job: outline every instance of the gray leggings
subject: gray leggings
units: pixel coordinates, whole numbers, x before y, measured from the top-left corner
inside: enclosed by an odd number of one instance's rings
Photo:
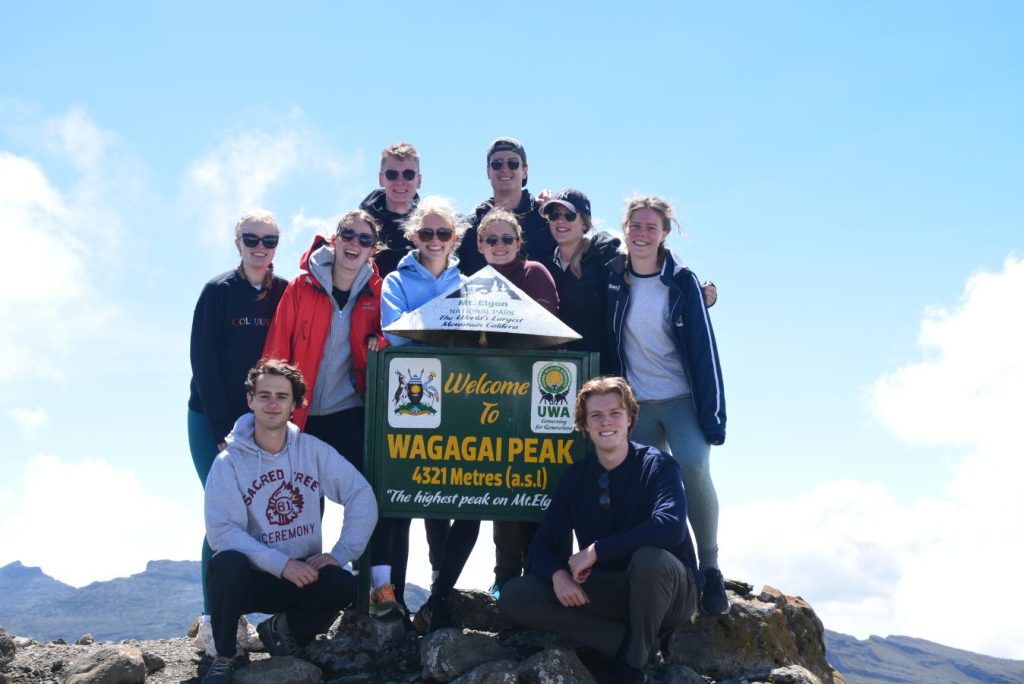
[[[673,399],[641,402],[637,422],[630,436],[631,441],[656,447],[666,453],[671,453],[680,466],[687,502],[688,518],[694,534],[701,569],[718,566],[717,536],[719,512],[719,502],[711,477],[709,461],[710,445],[703,436],[691,395],[685,395]]]

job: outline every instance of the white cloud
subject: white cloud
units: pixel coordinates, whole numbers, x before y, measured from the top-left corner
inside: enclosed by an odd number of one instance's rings
[[[43,571],[61,581],[76,586],[143,571],[148,560],[193,558],[197,556],[203,528],[201,502],[197,500],[166,499],[150,495],[133,473],[115,468],[103,460],[69,463],[55,456],[40,454],[29,459],[22,472],[10,478],[0,496],[6,512],[0,522],[0,536],[8,541],[3,548],[0,566],[17,559],[27,565],[40,566]]]
[[[26,377],[59,378],[73,342],[105,328],[115,311],[102,293],[103,285],[111,276],[113,264],[119,259],[117,247],[123,231],[119,212],[128,210],[129,198],[141,198],[141,174],[129,156],[117,150],[117,137],[93,123],[83,111],[75,109],[47,120],[24,121],[9,129],[16,137],[42,151],[54,168],[49,173],[37,160],[0,150],[0,223],[4,228],[6,247],[0,253],[0,268],[15,286],[0,290],[0,317],[5,323],[0,330],[0,354],[7,362],[0,371],[0,382]],[[64,185],[57,187],[50,176],[63,165],[72,167]]]
[[[278,131],[247,130],[225,138],[203,157],[190,165],[186,174],[181,201],[187,212],[194,215],[199,222],[202,239],[206,245],[220,247],[231,242],[235,221],[246,211],[267,206],[272,192],[300,179],[328,178],[337,181],[361,163],[360,154],[351,162],[334,153],[318,133],[305,124],[301,112],[293,112]],[[307,221],[319,222],[323,219],[307,219],[299,212],[300,226],[305,226]]]
[[[0,318],[6,322],[0,331],[0,356],[7,361],[0,370],[0,382],[27,375],[52,377],[59,374],[53,355],[66,352],[72,337],[86,329],[93,329],[103,323],[104,310],[96,299],[87,267],[91,251],[76,238],[81,211],[69,203],[50,183],[39,166],[33,161],[0,151],[0,225],[4,226],[7,245],[0,253],[0,270],[17,286],[0,289]]]
[[[44,410],[38,409],[12,409],[6,412],[9,419],[19,426],[24,433],[28,435],[35,435],[47,422],[47,414]]]
[[[1024,295],[1024,262],[1011,256],[999,273],[979,273],[968,280],[962,299],[955,308],[933,308],[925,313],[919,340],[927,358],[903,367],[875,381],[871,394],[878,419],[898,437],[912,444],[967,446],[966,456],[942,491],[902,506],[896,504],[883,484],[833,481],[788,500],[767,500],[723,511],[722,532],[727,574],[766,582],[810,600],[828,628],[860,636],[905,634],[1001,657],[1024,658],[1024,628],[1011,609],[999,605],[1004,578],[1016,578],[1024,564],[1024,432],[1020,416],[1024,405],[1024,325],[1019,314]]]
[[[1024,259],[1008,257],[1001,273],[982,272],[969,279],[958,308],[933,307],[925,312],[918,341],[928,358],[920,362],[910,364],[877,380],[871,391],[877,417],[896,435],[910,443],[929,444],[955,443],[979,445],[989,442],[1003,443],[1010,432],[1017,432],[1021,414],[1021,383],[1024,378],[1024,318],[1020,315],[1024,294]]]

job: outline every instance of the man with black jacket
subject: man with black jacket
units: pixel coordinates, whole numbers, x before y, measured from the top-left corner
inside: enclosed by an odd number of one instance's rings
[[[544,262],[548,261],[556,246],[546,220],[541,216],[539,204],[526,188],[528,169],[526,154],[522,143],[512,137],[499,137],[488,146],[486,172],[494,193],[492,197],[478,205],[458,249],[459,269],[464,275],[471,275],[487,264],[477,248],[477,227],[484,216],[497,206],[515,214],[523,232],[523,249],[525,258]]]
[[[402,225],[407,217],[416,207],[420,199],[417,191],[420,187],[422,179],[419,168],[418,151],[409,143],[402,142],[390,145],[382,151],[379,178],[380,188],[370,193],[360,204],[360,208],[371,214],[380,224],[379,238],[383,246],[373,258],[382,278],[396,269],[399,260],[413,248],[411,241],[406,237]]]

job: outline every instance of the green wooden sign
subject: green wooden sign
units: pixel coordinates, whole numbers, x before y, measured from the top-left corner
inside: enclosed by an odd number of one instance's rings
[[[599,369],[596,353],[441,348],[412,346],[389,347],[369,358],[365,463],[383,516],[464,519],[539,521],[547,508],[562,472],[585,455],[584,438],[574,430],[574,400],[582,383]]]

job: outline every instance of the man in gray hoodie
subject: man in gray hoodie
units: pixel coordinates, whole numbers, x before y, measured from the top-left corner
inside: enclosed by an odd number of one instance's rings
[[[227,447],[213,463],[205,488],[205,514],[207,537],[215,553],[208,570],[212,628],[218,655],[203,678],[204,684],[224,684],[232,681],[235,651],[235,627],[242,614],[256,611],[274,614],[256,627],[261,640],[271,655],[295,655],[331,616],[354,601],[357,580],[342,567],[362,555],[376,523],[378,512],[371,486],[355,468],[331,446],[299,430],[289,419],[294,409],[303,404],[306,386],[299,369],[281,361],[263,361],[249,372],[245,387],[251,412],[239,418],[227,439]],[[320,501],[322,495],[344,506],[345,512],[341,536],[328,553],[322,551]]]

